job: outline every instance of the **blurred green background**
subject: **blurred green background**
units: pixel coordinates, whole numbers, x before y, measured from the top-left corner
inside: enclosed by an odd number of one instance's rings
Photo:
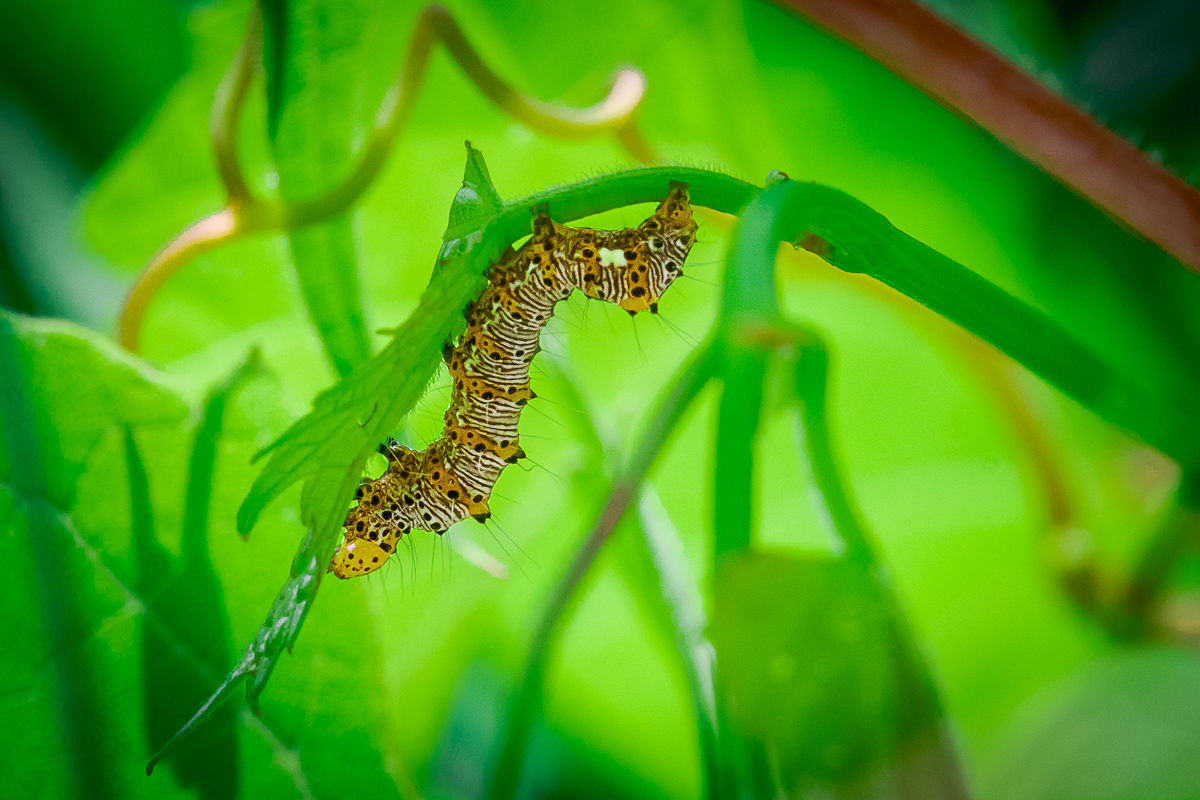
[[[662,302],[662,322],[573,298],[552,324],[534,381],[545,401],[521,421],[533,467],[508,470],[497,488],[494,526],[464,523],[444,538],[416,537],[414,554],[366,580],[330,582],[264,695],[261,718],[235,707],[147,779],[146,759],[196,709],[256,630],[286,574],[301,530],[296,489],[270,507],[246,544],[234,532],[234,514],[257,471],[248,462],[336,378],[307,317],[284,236],[257,236],[196,259],[156,296],[144,321],[142,361],[110,344],[120,298],[138,269],[180,228],[223,204],[206,130],[213,91],[244,33],[249,3],[66,0],[44,5],[0,2],[0,304],[15,312],[0,360],[11,409],[0,472],[0,554],[10,573],[0,594],[0,764],[5,797],[62,797],[74,792],[66,762],[94,760],[91,796],[478,797],[538,610],[593,519],[616,455],[628,449],[652,400],[714,322],[728,223],[704,216],[687,274]],[[964,340],[946,323],[891,292],[789,250],[780,257],[785,311],[825,331],[834,355],[831,401],[836,445],[914,632],[938,681],[971,786],[979,798],[1200,798],[1200,663],[1187,647],[1117,641],[1066,597],[1051,566],[1047,496],[1030,456]],[[1044,310],[1127,373],[1195,387],[1200,380],[1200,280],[971,126],[829,35],[766,3],[647,1],[609,4],[452,2],[451,11],[491,67],[535,97],[586,106],[602,96],[616,66],[633,63],[648,75],[642,130],[669,160],[719,168],[759,183],[771,168],[850,192],[914,236]],[[697,797],[701,789],[698,743],[684,672],[647,593],[632,524],[619,532],[585,585],[553,658],[521,788],[522,797]],[[631,163],[613,139],[565,143],[536,135],[493,109],[443,53],[436,53],[412,118],[380,179],[349,218],[338,259],[361,275],[367,332],[401,323],[427,282],[470,138],[506,199]],[[1190,1],[942,0],[935,6],[1188,177],[1200,167],[1200,6]],[[342,172],[394,73],[419,6],[407,2],[267,3],[296,19],[294,44],[319,38],[331,61],[306,75],[323,96],[267,125],[267,86],[256,80],[241,129],[242,164],[259,191],[303,195]],[[1012,365],[1005,369],[1045,431],[1077,516],[1106,572],[1123,576],[1168,510],[1178,469]],[[662,456],[648,483],[679,536],[696,586],[709,584],[713,403],[707,394]],[[821,553],[830,545],[805,491],[788,415],[774,414],[763,432],[758,543],[764,551]],[[206,546],[182,542],[188,462],[204,396],[257,346],[265,368],[230,396],[218,445]],[[808,722],[819,728],[846,724],[845,679],[827,670]],[[417,438],[438,428],[446,394],[436,383],[410,420]],[[1178,591],[1200,589],[1200,560],[1189,555],[1172,574]],[[14,460],[14,441],[29,433],[46,456],[41,465]],[[591,221],[600,228],[637,224],[650,209],[628,208]],[[196,603],[181,602],[171,588],[191,571]],[[331,143],[313,163],[305,138]]]

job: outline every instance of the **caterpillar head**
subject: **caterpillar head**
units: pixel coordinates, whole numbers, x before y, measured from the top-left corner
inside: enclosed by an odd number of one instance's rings
[[[633,314],[646,309],[656,314],[658,301],[674,280],[682,274],[682,266],[695,240],[696,226],[689,203],[686,186],[676,183],[652,216],[642,223],[637,230],[639,243],[631,250],[623,252],[621,260],[625,263],[629,281],[628,294],[619,301],[620,307]]]
[[[338,578],[345,579],[364,575],[382,567],[390,555],[390,550],[384,550],[383,545],[364,538],[347,538],[335,553],[330,569]]]

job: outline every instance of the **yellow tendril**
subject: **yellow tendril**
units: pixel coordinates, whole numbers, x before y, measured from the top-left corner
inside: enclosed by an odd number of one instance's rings
[[[118,323],[118,343],[136,353],[142,319],[150,300],[172,275],[196,256],[229,242],[255,233],[292,230],[329,219],[348,210],[376,179],[413,108],[434,44],[440,41],[472,82],[501,110],[536,131],[563,138],[580,138],[612,132],[633,156],[644,163],[656,161],[656,155],[637,129],[635,114],[646,92],[644,75],[632,66],[619,70],[605,99],[591,107],[580,109],[543,102],[510,86],[483,62],[446,9],[436,4],[424,7],[413,29],[406,56],[398,75],[386,93],[355,168],[343,182],[317,198],[291,203],[254,197],[237,162],[236,133],[242,107],[258,60],[261,31],[259,10],[255,9],[244,41],[218,88],[210,120],[210,131],[219,174],[228,197],[225,208],[188,226],[158,251],[136,279],[123,304]]]

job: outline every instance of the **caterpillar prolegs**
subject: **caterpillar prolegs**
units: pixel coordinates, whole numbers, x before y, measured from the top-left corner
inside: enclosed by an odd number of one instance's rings
[[[684,184],[675,184],[653,215],[636,228],[611,231],[567,227],[550,220],[545,212],[535,214],[532,238],[491,268],[487,289],[466,310],[467,327],[457,344],[447,344],[443,355],[453,381],[452,395],[442,434],[423,451],[415,451],[390,440],[379,448],[387,460],[387,469],[378,479],[363,479],[356,493],[357,504],[345,518],[345,537],[330,568],[340,579],[363,575],[383,566],[403,536],[416,528],[440,533],[469,516],[481,522],[490,517],[489,496],[504,467],[526,456],[519,444],[518,427],[521,409],[535,395],[530,386],[530,364],[539,350],[540,332],[552,316],[557,303],[578,289],[589,297],[612,302],[633,315],[646,309],[655,314],[660,297],[679,275],[693,243],[696,229]]]

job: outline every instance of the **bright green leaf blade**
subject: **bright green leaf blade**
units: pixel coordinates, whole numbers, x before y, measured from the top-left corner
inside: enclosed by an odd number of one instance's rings
[[[219,384],[210,391],[206,399],[200,426],[196,433],[189,462],[189,472],[183,524],[183,553],[185,561],[196,561],[202,563],[207,560],[208,513],[211,500],[213,474],[224,423],[225,411],[236,393],[247,382],[264,372],[260,351],[256,349]]]
[[[140,439],[154,442],[143,449],[148,475],[166,477],[166,491],[153,492],[157,505],[167,500],[169,517],[182,518],[181,491],[167,482],[182,473],[188,445],[180,424],[188,409],[153,370],[92,331],[58,321],[3,315],[0,324],[13,331],[24,373],[4,369],[5,376],[26,374],[26,393],[36,398],[34,421],[10,425],[11,403],[0,409],[3,463],[17,462],[16,472],[0,471],[0,558],[13,570],[0,632],[8,646],[0,655],[0,673],[12,690],[0,702],[0,737],[5,751],[28,767],[17,771],[9,788],[20,796],[74,797],[80,794],[71,787],[77,759],[72,724],[86,732],[91,720],[99,716],[101,744],[85,751],[106,760],[118,796],[144,790],[165,798],[186,796],[166,771],[148,790],[141,774],[148,756],[139,639],[150,630],[193,671],[208,675],[208,687],[220,677],[178,633],[182,625],[170,625],[158,615],[160,603],[136,590],[137,560],[126,499],[129,495],[121,431],[134,426]],[[239,713],[240,745],[253,761],[243,761],[246,786],[277,788],[305,782],[305,765],[278,764],[270,758],[269,747],[279,739],[272,722],[253,722]],[[70,507],[49,504],[28,467],[40,463]],[[37,572],[43,565],[64,584],[49,591]],[[57,658],[64,661],[68,682],[64,692],[53,676]],[[100,686],[97,704],[86,703],[80,693]],[[146,493],[142,492],[140,527],[148,517]],[[17,381],[2,381],[0,394],[15,391]],[[189,620],[188,629],[204,627],[205,620]],[[104,791],[106,783],[98,778],[92,791]],[[41,623],[45,613],[57,620],[52,626]],[[28,443],[14,448],[14,433]],[[65,603],[71,603],[77,611],[63,614]],[[29,724],[8,724],[22,718]]]
[[[11,615],[27,621],[6,630],[0,670],[11,687],[27,687],[11,696],[25,698],[26,714],[35,709],[51,723],[26,730],[7,725],[0,727],[25,742],[2,742],[6,752],[20,752],[31,746],[53,753],[64,767],[62,790],[97,798],[116,796],[118,765],[131,757],[117,746],[121,740],[108,699],[110,686],[101,692],[106,659],[92,644],[96,624],[120,613],[125,600],[98,574],[97,565],[63,510],[73,499],[76,477],[100,437],[116,422],[176,420],[185,409],[176,397],[148,380],[132,359],[91,333],[67,324],[0,314],[0,406],[0,474],[8,509],[2,555],[21,578],[7,589]],[[22,674],[29,664],[49,665],[48,681]],[[38,787],[31,795],[53,787]]]
[[[220,584],[207,560],[201,561],[197,556],[182,570],[156,538],[148,477],[132,431],[126,429],[125,446],[131,506],[132,536],[137,568],[134,588],[147,604],[147,613],[141,639],[143,711],[147,749],[152,751],[174,732],[177,722],[208,695],[214,679],[229,668],[232,658],[229,624]],[[218,709],[202,740],[194,741],[189,749],[176,753],[170,764],[180,785],[196,789],[201,798],[224,798],[237,794],[241,770],[238,747],[236,712],[230,705]]]
[[[301,293],[311,320],[337,373],[344,377],[371,355],[358,275],[355,239],[350,216],[344,215],[331,221],[292,231],[287,236]]]
[[[35,402],[30,369],[10,314],[0,314],[0,373],[6,377],[0,390],[0,447],[8,464],[20,511],[10,517],[12,528],[5,540],[26,540],[31,579],[30,593],[41,630],[51,674],[52,708],[64,752],[68,784],[81,796],[96,799],[116,797],[103,711],[95,668],[84,644],[87,640],[88,622],[83,593],[77,591],[70,575],[79,565],[72,562],[72,542],[60,525],[50,505],[48,471],[56,468],[58,459],[53,442],[46,443],[38,435],[48,427]]]
[[[280,191],[286,201],[306,201],[334,187],[349,174],[354,155],[352,146],[373,99],[365,96],[368,56],[363,43],[380,20],[379,4],[367,1],[333,2],[326,0],[278,1],[264,5],[265,66],[268,88],[268,125],[278,170]],[[371,355],[363,308],[355,237],[350,214],[287,233],[302,296],[315,327],[335,368],[343,377]]]
[[[452,203],[447,227],[443,240],[460,239],[485,228],[489,222],[501,213],[503,203],[497,192],[482,154],[466,141],[467,159],[462,185]]]
[[[187,414],[187,408],[154,371],[109,340],[79,326],[60,321],[26,317],[0,312],[0,317],[27,365],[30,396],[37,400],[36,426],[23,431],[19,426],[11,428],[11,436],[33,437],[20,446],[23,452],[45,452],[43,483],[30,484],[29,493],[43,492],[59,508],[71,507],[75,480],[91,452],[113,424],[137,426],[180,422]],[[31,462],[21,460],[0,446],[0,480],[13,481],[18,491],[26,491],[21,481],[32,479]],[[89,376],[86,384],[81,384],[80,375]]]

